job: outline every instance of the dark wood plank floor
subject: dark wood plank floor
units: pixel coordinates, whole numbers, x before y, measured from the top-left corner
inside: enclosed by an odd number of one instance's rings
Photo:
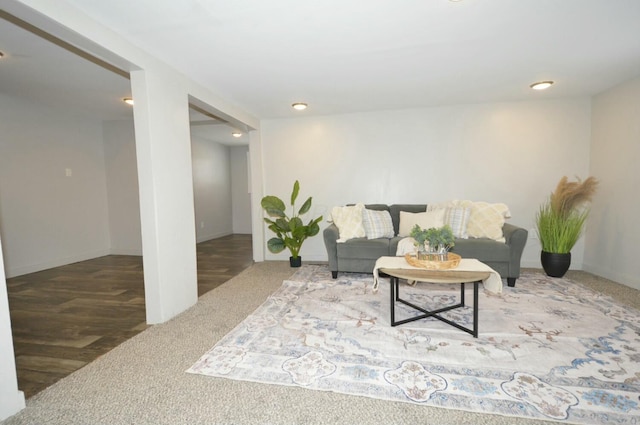
[[[142,257],[111,255],[9,279],[7,285],[19,387],[28,398],[90,362],[146,328]],[[232,235],[197,244],[198,290],[199,296],[215,288],[250,266],[252,261],[251,235]]]

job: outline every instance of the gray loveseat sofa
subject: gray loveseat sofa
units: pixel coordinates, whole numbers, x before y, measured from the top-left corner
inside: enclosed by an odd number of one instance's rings
[[[528,234],[527,230],[505,222],[503,229],[505,243],[483,238],[456,239],[452,252],[459,254],[463,258],[475,258],[491,267],[500,274],[502,278],[507,280],[508,286],[514,287],[516,280],[520,275],[520,262]],[[338,243],[339,231],[335,224],[331,224],[323,231],[324,241],[328,256],[329,265],[333,278],[337,278],[338,272],[372,273],[377,259],[382,256],[395,256],[398,244],[403,237],[383,238],[374,239],[360,238],[351,239],[343,243]],[[427,204],[396,204],[392,205],[378,204],[371,204],[364,207],[373,210],[386,210],[390,212],[396,236],[399,232],[400,212],[404,211],[414,213],[426,211]]]

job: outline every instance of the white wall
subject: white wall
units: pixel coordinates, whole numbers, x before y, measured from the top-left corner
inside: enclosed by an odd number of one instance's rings
[[[591,174],[599,179],[600,185],[593,202],[587,228],[584,269],[640,290],[640,278],[637,272],[637,252],[640,239],[640,226],[637,221],[640,216],[640,202],[638,184],[640,180],[640,170],[638,166],[640,162],[640,77],[614,87],[594,97],[592,115]]]
[[[196,232],[197,243],[231,234],[233,230],[231,210],[232,205],[230,151],[229,147],[197,136],[192,135],[191,140],[192,161]]]
[[[535,212],[562,176],[587,175],[589,167],[590,125],[590,101],[587,97],[577,99],[471,105],[263,121],[261,128],[264,193],[288,199],[293,182],[298,179],[301,185],[300,201],[313,195],[314,201],[310,217],[323,214],[326,219],[331,207],[351,202],[378,203],[428,203],[456,199],[467,199],[506,203],[513,213],[510,222],[528,229],[533,229]],[[300,255],[311,260],[327,260],[326,253],[321,235],[305,242]],[[521,264],[526,267],[540,267],[539,257],[540,247],[532,230]],[[582,244],[574,248],[572,268],[581,268],[583,255]],[[285,259],[289,253],[274,255],[266,251],[266,259]]]
[[[0,96],[0,110],[5,111],[0,118],[6,133],[0,142],[0,229],[5,228],[5,259],[9,277],[109,254],[130,255],[142,255],[140,212],[134,128],[133,119],[101,122],[81,117],[60,115],[58,111],[17,98]],[[232,148],[194,136],[192,144],[193,179],[196,226],[196,237],[198,242],[231,234],[237,224],[242,233],[251,233],[250,213],[247,174],[247,146]],[[94,148],[93,163],[99,165],[87,167],[92,174],[91,179],[84,178],[81,190],[68,191],[64,183],[76,177],[79,170],[68,158],[75,157],[77,144],[79,151],[87,151],[87,144]],[[96,228],[107,228],[107,235],[101,235],[101,248],[97,251],[94,246],[96,241],[74,237],[75,233],[83,233],[83,220],[96,219]],[[67,209],[51,208],[50,203],[60,204],[62,195],[69,205],[80,205],[87,203],[82,209],[74,208],[75,215],[69,218]],[[61,236],[62,240],[48,241],[47,237],[61,227],[60,223],[65,223],[67,231]],[[69,245],[75,241],[74,251],[61,257],[61,242]],[[62,178],[67,167],[72,169],[72,177]],[[83,213],[100,209],[99,213],[87,218]],[[96,182],[97,187],[88,187],[91,181]],[[15,184],[25,180],[27,174],[29,183]],[[42,114],[50,116],[50,120],[42,119]],[[76,231],[72,227],[76,223],[81,223]],[[98,199],[97,205],[88,205]],[[58,174],[53,180],[50,174]],[[22,121],[13,118],[23,117]]]
[[[18,390],[14,353],[12,342],[12,334],[6,284],[4,284],[5,280],[5,271],[2,259],[2,244],[0,240],[0,339],[3,343],[0,353],[0,421],[16,413],[26,406],[23,392]],[[10,342],[5,345],[5,341]]]
[[[242,197],[247,197],[246,147],[231,148],[198,136],[191,136],[191,146],[196,234],[197,243],[234,233],[237,220],[242,227],[243,215],[251,212],[241,210],[239,217],[232,213],[232,206],[236,201],[234,186],[242,187],[245,192],[239,194],[239,205],[242,205]],[[111,254],[141,255],[140,216],[134,130],[133,119],[104,122],[104,139],[109,211],[109,227],[111,238]],[[243,152],[242,155],[233,155],[236,150]],[[249,216],[249,225],[247,233],[251,233]]]
[[[133,119],[129,120],[107,121],[103,123],[105,162],[108,202],[110,245],[110,253],[121,255],[142,255],[142,248],[140,218],[140,211],[134,129]]]
[[[230,148],[231,162],[231,180],[232,202],[233,234],[252,234],[251,211],[251,201],[249,187],[248,155],[249,151],[248,146],[235,146]]]
[[[109,241],[104,156],[102,141],[102,123],[85,117],[70,115],[60,110],[43,106],[18,98],[0,95],[0,127],[4,128],[0,142],[0,230],[4,245],[5,274],[9,277],[109,254]]]

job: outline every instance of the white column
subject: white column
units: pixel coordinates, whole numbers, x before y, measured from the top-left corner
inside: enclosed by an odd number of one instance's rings
[[[23,392],[18,390],[11,326],[4,263],[2,253],[1,240],[0,242],[0,348],[0,389],[0,421],[8,417],[13,415],[25,407],[25,400]]]
[[[134,101],[134,116],[139,185],[147,323],[151,324],[164,322],[197,303],[196,243],[188,104],[188,96],[183,84],[175,74],[163,75],[161,71],[140,70],[131,73],[132,92]]]
[[[253,256],[254,262],[263,262],[265,258],[265,249],[266,245],[265,238],[265,223],[263,219],[264,214],[260,203],[264,192],[263,178],[262,153],[262,145],[259,131],[255,130],[249,133],[250,140],[249,165],[250,174],[251,198],[252,239]]]

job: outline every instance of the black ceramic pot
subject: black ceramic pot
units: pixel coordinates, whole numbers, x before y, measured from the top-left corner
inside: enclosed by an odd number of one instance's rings
[[[297,256],[299,257],[290,257],[290,267],[301,267],[301,264],[302,260],[301,256]]]
[[[542,251],[541,254],[541,260],[542,266],[546,274],[551,277],[563,277],[569,268],[571,263],[571,253],[554,253]]]

